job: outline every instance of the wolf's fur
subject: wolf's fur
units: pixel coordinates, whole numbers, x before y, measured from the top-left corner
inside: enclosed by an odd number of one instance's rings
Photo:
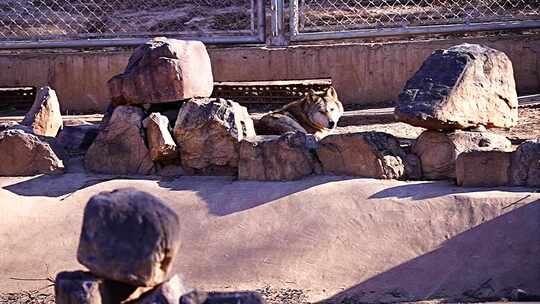
[[[259,123],[259,127],[267,134],[282,134],[291,131],[299,131],[313,134],[319,138],[323,137],[334,129],[337,125],[339,119],[343,113],[343,105],[339,100],[335,89],[332,87],[324,92],[316,92],[312,90],[305,97],[300,100],[289,103],[280,109],[269,113],[263,116]]]

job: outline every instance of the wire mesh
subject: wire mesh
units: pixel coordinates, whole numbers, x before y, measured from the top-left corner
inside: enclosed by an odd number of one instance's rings
[[[512,21],[540,19],[540,0],[298,0],[298,32],[339,32],[362,29],[389,28],[415,26],[461,24],[501,21]]]
[[[246,35],[255,35],[257,31],[257,12],[255,0],[68,0],[0,0],[0,41],[67,39],[143,37],[165,35],[200,37],[219,35],[231,36]]]

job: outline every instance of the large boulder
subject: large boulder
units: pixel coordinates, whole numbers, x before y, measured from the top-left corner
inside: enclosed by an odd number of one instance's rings
[[[519,186],[540,187],[540,139],[526,141],[520,145],[512,155],[511,172],[511,184]]]
[[[248,113],[246,108],[235,102],[223,99],[206,99],[192,99],[185,102],[179,112],[174,129],[174,136],[179,147],[181,162],[184,167],[203,172],[210,170],[237,172],[240,143],[243,139],[255,136],[255,132],[252,120]]]
[[[430,179],[441,179],[456,178],[455,162],[459,155],[464,152],[474,150],[481,150],[488,151],[493,150],[510,151],[512,147],[510,141],[504,136],[489,132],[462,131],[458,130],[449,133],[427,130],[422,133],[417,139],[412,150],[419,157],[424,177]]]
[[[209,97],[213,89],[213,79],[210,60],[204,44],[199,41],[189,41],[161,38],[154,38],[136,49],[130,58],[124,73],[115,76],[107,83],[113,103],[117,105],[124,104],[140,104],[169,102],[196,97]]]
[[[456,164],[456,176],[457,184],[461,186],[470,187],[484,186],[489,187],[501,186],[508,185],[510,181],[510,174],[511,156],[512,152],[500,151],[494,150],[490,151],[472,150],[474,151],[463,152],[457,157]]]
[[[114,109],[111,116],[106,118],[99,133],[85,155],[85,167],[92,172],[110,174],[150,174],[154,172],[154,165],[150,156],[150,152],[145,143],[144,131],[142,123],[144,116],[143,110],[137,107],[131,106],[119,106]]]
[[[49,143],[35,135],[24,131],[24,127],[19,130],[17,127],[0,132],[0,153],[1,157],[0,166],[0,176],[29,176],[39,174],[59,174],[64,172],[64,165],[62,161],[53,150]]]
[[[60,110],[59,102],[55,91],[49,87],[42,87],[37,92],[36,97],[32,106],[25,116],[21,124],[29,126],[34,134],[44,136],[55,137],[62,128],[63,126],[63,122]]]
[[[147,193],[131,188],[127,188],[97,194],[90,199],[84,210],[83,223],[77,255],[78,261],[85,266],[94,274],[100,277],[137,286],[155,286],[167,280],[180,243],[179,232],[179,219],[175,212],[169,208],[159,199]]]
[[[167,117],[158,113],[151,113],[143,122],[143,126],[145,127],[150,151],[150,155],[153,161],[163,161],[175,159],[178,157],[177,148],[176,144],[169,130],[169,121]]]
[[[291,132],[281,136],[269,135],[257,136],[246,139],[242,141],[240,149],[240,157],[238,167],[238,175],[239,179],[269,181],[282,181],[299,179],[314,172],[316,161],[310,151],[314,147],[316,140],[313,136],[308,135],[302,132]]]
[[[120,303],[133,297],[137,297],[138,293],[138,288],[124,284],[106,280],[99,278],[88,272],[80,271],[72,271],[74,272],[65,271],[57,274],[54,287],[55,291],[55,304],[107,304]]]
[[[334,134],[329,135],[320,141],[320,145],[316,150],[318,158],[322,166],[323,172],[327,174],[368,177],[384,179],[397,179],[403,177],[405,173],[405,166],[404,159],[406,155],[396,138],[389,134],[378,132],[359,132],[355,133]]]
[[[483,46],[470,44],[463,44],[444,50],[437,50],[427,59],[416,73],[406,84],[399,97],[398,103],[395,109],[395,115],[398,120],[414,125],[431,129],[440,130],[462,129],[482,125],[486,127],[511,127],[517,125],[518,111],[518,102],[511,60],[503,52]]]

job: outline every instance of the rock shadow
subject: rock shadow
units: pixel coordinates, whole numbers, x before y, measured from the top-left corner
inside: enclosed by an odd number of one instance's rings
[[[322,184],[350,179],[350,177],[326,176],[311,176],[295,181],[280,182],[240,181],[230,177],[189,176],[171,180],[162,180],[157,183],[162,187],[168,188],[174,191],[195,191],[207,204],[210,213],[219,216],[223,216],[250,209],[292,194],[303,191]]]
[[[536,189],[521,187],[512,187],[508,186],[502,187],[463,187],[455,185],[455,183],[444,180],[439,181],[430,181],[401,185],[385,189],[374,194],[369,197],[371,199],[398,198],[409,198],[413,200],[421,200],[439,197],[447,195],[476,192],[497,191],[530,193],[536,190]]]
[[[459,301],[497,301],[509,296],[513,288],[521,288],[528,292],[531,299],[540,300],[540,284],[540,232],[540,200],[536,200],[476,226],[453,237],[442,243],[437,249],[389,269],[319,303],[331,304],[338,303],[389,303],[441,299],[445,302],[452,303]]]
[[[1,188],[22,196],[38,196],[53,197],[57,198],[72,194],[78,191],[95,185],[104,182],[117,179],[134,179],[134,178],[147,180],[157,178],[150,176],[137,176],[99,175],[89,175],[81,173],[67,173],[69,174],[55,175],[41,175],[16,183]]]

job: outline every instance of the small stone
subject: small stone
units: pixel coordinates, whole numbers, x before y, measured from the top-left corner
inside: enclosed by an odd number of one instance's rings
[[[0,163],[0,176],[30,176],[38,174],[60,174],[64,172],[64,163],[53,150],[50,144],[36,135],[28,133],[15,127],[4,131],[0,132],[0,153],[2,160]]]
[[[132,304],[178,304],[181,296],[191,291],[180,278],[177,274],[167,281],[157,286],[152,290],[142,295],[141,298],[133,302]]]
[[[83,223],[77,257],[79,262],[84,265],[93,273],[98,276],[136,286],[154,286],[162,283],[167,279],[180,243],[179,232],[179,219],[175,212],[163,204],[161,200],[147,193],[131,188],[127,188],[106,192],[101,192],[90,199],[84,211]]]
[[[106,116],[102,123],[101,130],[88,150],[85,157],[85,167],[90,171],[98,173],[113,174],[139,174],[144,175],[153,173],[155,168],[150,156],[150,152],[145,143],[145,136],[142,124],[144,117],[144,113],[142,109],[132,106],[117,106],[110,116]]]
[[[55,283],[55,300],[56,304],[110,304],[119,303],[130,298],[133,294],[137,294],[137,287],[127,285],[98,278],[93,275],[89,272],[79,271],[61,272],[56,276]]]
[[[483,46],[474,44],[463,44],[444,50],[437,50],[427,58],[421,67],[412,78],[408,80],[400,95],[395,111],[395,115],[398,120],[417,126],[435,130],[442,130],[463,129],[482,125],[488,128],[497,127],[509,128],[516,125],[518,117],[518,105],[516,89],[512,64],[510,60],[503,52]]]
[[[208,293],[193,291],[185,295],[180,298],[180,304],[265,304],[266,302],[260,294],[256,292],[212,292]]]
[[[510,168],[511,152],[499,151],[470,151],[459,154],[456,162],[456,177],[458,186],[473,187],[481,186],[486,187],[491,187],[508,185],[510,180],[509,178]]]
[[[296,180],[313,173],[316,161],[310,151],[309,146],[310,144],[309,135],[301,132],[293,132],[278,136],[273,135],[257,136],[249,138],[242,141],[240,149],[240,156],[238,172],[239,179],[249,180],[272,181],[279,181]]]
[[[403,160],[405,157],[405,153],[401,148],[397,139],[389,134],[378,132],[360,132],[356,133],[330,134],[320,141],[320,147],[316,150],[318,158],[321,163],[324,174],[368,177],[384,179],[397,179],[403,177],[405,172],[405,166]]]
[[[243,139],[255,136],[255,132],[252,120],[248,113],[246,108],[235,102],[219,98],[215,99],[191,99],[185,102],[181,108],[174,129],[174,136],[179,148],[181,161],[184,168],[190,168],[203,172],[218,171],[228,171],[237,172],[239,156],[240,143]]]
[[[63,122],[60,110],[59,102],[55,91],[49,87],[42,87],[37,92],[36,97],[32,106],[28,113],[25,116],[21,124],[30,127],[33,133],[37,135],[52,137],[56,136],[63,126]]]
[[[150,155],[153,161],[163,161],[172,160],[178,158],[177,147],[169,130],[169,121],[167,117],[158,113],[152,113],[143,121],[143,125],[146,129],[146,133],[150,150]]]
[[[511,174],[511,183],[514,185],[519,186],[540,187],[540,139],[533,140],[527,140],[520,145],[512,155]]]
[[[145,104],[169,102],[196,97],[210,97],[213,90],[213,79],[210,59],[204,44],[199,41],[193,41],[170,39],[158,37],[138,47],[133,53],[124,72],[109,80],[108,85],[113,104],[117,105],[130,104]]]

